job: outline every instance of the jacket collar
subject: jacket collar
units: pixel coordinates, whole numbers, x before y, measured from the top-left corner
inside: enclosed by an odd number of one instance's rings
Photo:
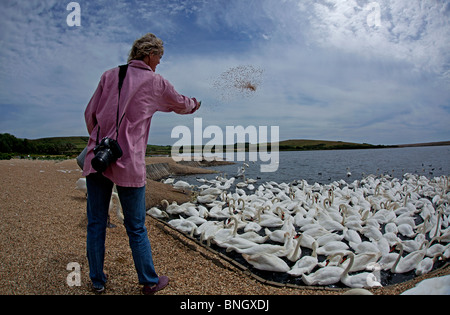
[[[131,60],[128,65],[136,68],[140,68],[145,70],[149,70],[153,72],[153,71],[144,61],[140,60]]]

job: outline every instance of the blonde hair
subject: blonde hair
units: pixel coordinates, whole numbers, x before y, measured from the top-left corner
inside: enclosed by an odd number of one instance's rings
[[[164,53],[163,41],[151,33],[147,33],[147,34],[140,38],[135,41],[133,45],[129,55],[128,62],[132,60],[143,60],[147,55],[153,54],[162,56]]]

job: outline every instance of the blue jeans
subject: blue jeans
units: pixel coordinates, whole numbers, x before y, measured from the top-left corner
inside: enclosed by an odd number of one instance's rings
[[[86,179],[88,193],[87,208],[88,225],[87,228],[87,256],[89,264],[90,273],[89,274],[92,282],[95,287],[102,287],[106,282],[106,277],[103,271],[105,251],[105,242],[108,214],[109,206],[113,187],[113,183],[101,174],[90,174]],[[158,283],[158,276],[155,271],[152,256],[151,247],[145,224],[146,215],[145,200],[145,187],[137,188],[121,187],[117,186],[118,193],[124,216],[124,224],[129,238],[129,242],[135,266],[138,276],[139,283],[153,285]]]

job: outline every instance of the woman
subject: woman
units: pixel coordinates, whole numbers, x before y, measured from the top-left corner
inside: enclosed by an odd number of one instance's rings
[[[88,192],[87,209],[88,222],[87,233],[87,254],[90,271],[90,276],[94,290],[99,293],[104,292],[107,279],[103,271],[106,229],[109,205],[113,187],[116,184],[124,215],[124,224],[126,229],[139,282],[143,287],[143,294],[152,294],[167,286],[169,279],[165,276],[158,276],[154,268],[151,247],[145,225],[146,212],[145,201],[146,168],[145,155],[152,116],[156,111],[173,112],[180,114],[191,114],[198,110],[201,103],[194,98],[189,98],[179,94],[169,82],[159,75],[154,74],[164,52],[163,42],[153,34],[149,33],[134,42],[128,61],[128,68],[119,97],[118,83],[119,79],[119,68],[108,70],[102,76],[98,87],[86,108],[85,117],[87,128],[90,135],[83,173],[86,178]],[[96,172],[91,163],[98,140],[105,138],[116,139],[124,154],[116,161],[110,164],[103,173]],[[119,101],[119,116],[121,120],[118,130],[118,138],[116,135],[118,99]]]

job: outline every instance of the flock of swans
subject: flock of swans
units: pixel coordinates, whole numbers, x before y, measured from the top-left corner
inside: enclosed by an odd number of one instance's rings
[[[288,183],[268,182],[258,185],[256,180],[248,179],[239,182],[233,177],[228,179],[219,176],[212,180],[197,178],[201,185],[195,189],[195,200],[180,205],[163,201],[164,207],[155,207],[148,210],[147,214],[164,220],[175,229],[198,238],[209,245],[214,244],[229,252],[240,254],[253,267],[262,271],[287,274],[291,278],[300,279],[304,284],[325,286],[340,283],[352,288],[366,288],[382,286],[380,272],[399,274],[411,272],[420,275],[430,272],[437,261],[442,265],[450,257],[450,188],[449,177],[444,176],[432,178],[406,173],[402,179],[370,175],[359,181],[348,183],[343,180],[333,182],[327,185],[309,184],[303,179]],[[170,180],[175,188],[194,188],[188,182]]]

